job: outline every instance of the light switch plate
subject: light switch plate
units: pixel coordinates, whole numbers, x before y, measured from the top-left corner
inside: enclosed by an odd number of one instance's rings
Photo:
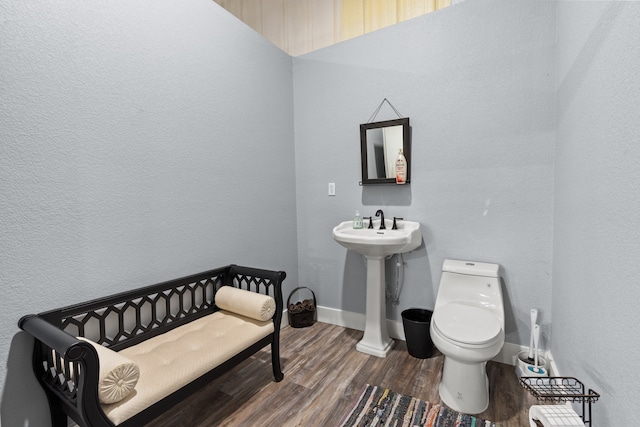
[[[331,196],[335,196],[335,183],[331,182],[329,183],[328,184],[328,195]]]

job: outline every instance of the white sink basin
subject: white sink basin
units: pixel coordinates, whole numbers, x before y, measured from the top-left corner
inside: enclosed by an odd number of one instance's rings
[[[367,282],[365,327],[363,337],[356,346],[356,350],[379,357],[386,357],[395,343],[389,336],[386,323],[385,286],[385,256],[412,251],[420,246],[422,238],[419,222],[397,220],[397,230],[392,229],[393,221],[385,220],[385,230],[379,230],[381,221],[373,221],[374,228],[353,229],[353,221],[345,221],[334,227],[332,234],[334,240],[348,249],[364,255],[367,260]],[[368,227],[368,221],[364,222]]]
[[[365,228],[361,229],[353,229],[353,221],[345,221],[334,227],[332,234],[333,239],[348,249],[368,257],[383,257],[399,253],[405,253],[413,250],[419,247],[422,240],[422,236],[419,222],[398,220],[397,225],[398,229],[392,230],[393,220],[385,220],[385,225],[386,229],[380,230],[380,219],[373,222],[374,229],[367,229],[368,221],[365,221]]]

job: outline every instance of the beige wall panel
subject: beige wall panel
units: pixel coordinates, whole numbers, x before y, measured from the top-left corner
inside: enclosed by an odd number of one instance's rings
[[[442,9],[443,8],[451,5],[451,0],[435,0],[435,6],[434,10]]]
[[[365,34],[364,33],[364,0],[342,0],[340,30],[340,41],[345,40]]]
[[[451,4],[451,0],[213,0],[219,4],[287,53],[296,56],[345,40],[416,17]]]
[[[239,19],[242,20],[242,8],[243,4],[242,0],[216,0],[216,2]]]
[[[425,3],[425,8],[424,13],[428,13],[448,6],[451,5],[451,0],[426,0]]]
[[[334,21],[335,17],[334,0],[310,0],[310,10],[311,32],[312,50],[319,49],[333,44],[337,41],[334,38]]]
[[[265,37],[282,50],[287,51],[286,36],[286,27],[284,21],[284,0],[262,0],[262,33]]]
[[[309,18],[309,0],[284,0],[284,8],[285,12],[284,17],[286,29],[286,38],[289,55],[296,56],[308,52],[312,50],[311,33]]]
[[[396,0],[364,0],[364,29],[365,33],[389,26],[397,23],[397,4]]]
[[[419,16],[425,13],[425,6],[427,2],[433,0],[397,0],[398,8],[398,22],[399,22]]]
[[[261,0],[242,0],[242,19],[245,23],[258,32],[262,34],[262,9]]]

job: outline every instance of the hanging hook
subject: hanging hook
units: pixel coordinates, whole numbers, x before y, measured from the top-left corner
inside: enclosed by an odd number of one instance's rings
[[[385,102],[389,104],[389,105],[394,111],[397,114],[399,118],[403,117],[399,112],[390,102],[387,98],[384,98],[372,115],[369,119],[367,123],[371,123],[375,118],[380,110],[382,106]]]

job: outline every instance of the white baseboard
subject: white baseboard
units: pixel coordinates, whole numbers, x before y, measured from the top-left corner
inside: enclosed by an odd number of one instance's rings
[[[357,330],[363,331],[366,323],[364,314],[346,311],[322,306],[317,306],[317,321]],[[517,355],[521,352],[528,351],[528,347],[506,342],[501,351],[492,361],[515,366]],[[402,322],[395,321],[387,319],[387,325],[389,336],[392,338],[406,341]],[[559,376],[558,370],[550,350],[541,350],[540,355],[548,360],[550,364],[549,371],[549,376]],[[288,317],[286,309],[283,314],[282,327],[288,325]]]

